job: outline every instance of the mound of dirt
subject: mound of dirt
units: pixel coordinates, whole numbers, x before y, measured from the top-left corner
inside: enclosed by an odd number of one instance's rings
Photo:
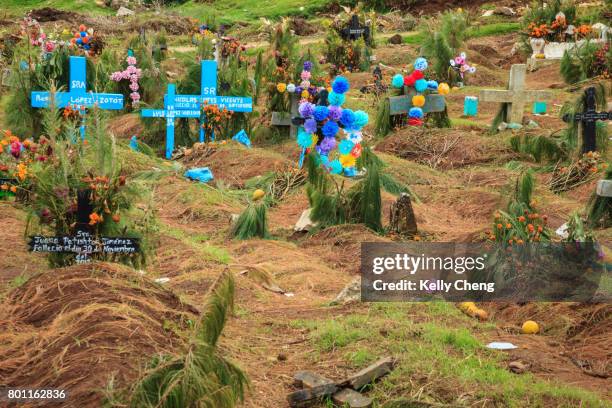
[[[216,180],[221,180],[229,186],[243,188],[245,182],[253,177],[263,175],[276,169],[289,165],[291,162],[279,154],[258,148],[248,148],[235,142],[231,142],[222,145],[218,144],[213,145],[207,144],[196,144],[186,152],[182,162],[187,168],[202,167],[209,167]]]
[[[108,129],[112,133],[119,139],[128,139],[135,135],[140,135],[143,133],[144,127],[140,120],[139,114],[125,114],[112,119],[109,123]]]
[[[323,259],[334,268],[341,268],[349,271],[352,273],[358,273],[360,268],[361,248],[361,242],[391,242],[390,239],[380,236],[375,233],[362,224],[346,224],[344,225],[332,226],[307,237],[299,246],[315,252],[318,257]]]
[[[44,406],[98,407],[102,405],[103,391],[112,377],[117,387],[129,386],[138,376],[143,366],[154,355],[161,352],[170,352],[182,346],[183,342],[175,330],[187,329],[187,321],[198,314],[196,309],[182,303],[177,296],[146,279],[130,268],[114,264],[95,263],[54,270],[38,275],[10,293],[0,307],[0,354],[8,357],[0,361],[0,376],[2,385],[14,388],[43,388],[66,389],[69,402],[50,403]]]
[[[608,378],[612,376],[612,342],[609,334],[612,329],[612,305],[604,304],[572,303],[555,303],[547,304],[529,303],[524,305],[511,304],[509,305],[491,305],[497,308],[494,314],[495,318],[505,322],[515,327],[519,327],[525,320],[533,320],[539,323],[542,331],[558,340],[565,356],[585,373],[591,376],[603,378]]]
[[[474,132],[467,132],[455,129],[431,129],[408,127],[392,134],[376,146],[377,151],[388,153],[429,166],[436,169],[452,169],[477,164],[488,163],[500,160],[508,160],[513,154],[509,149],[500,145],[496,146]]]
[[[29,16],[41,23],[45,22],[62,21],[75,21],[82,17],[77,13],[72,12],[49,7],[43,7],[45,8],[35,9],[29,12]]]

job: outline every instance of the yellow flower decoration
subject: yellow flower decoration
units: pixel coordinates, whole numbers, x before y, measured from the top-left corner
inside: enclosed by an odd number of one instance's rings
[[[346,168],[355,166],[356,162],[356,158],[353,156],[349,154],[345,155],[340,155],[339,160],[343,167]]]
[[[425,97],[422,95],[414,95],[412,98],[412,105],[416,107],[423,107],[425,104]]]
[[[310,96],[310,92],[309,94],[308,90],[303,90],[301,94],[301,98],[305,99],[309,97]]]
[[[444,83],[440,83],[438,87],[438,93],[441,95],[446,95],[450,92],[450,88],[448,84]]]
[[[310,147],[310,148],[314,148],[314,147],[316,144],[318,140],[318,138],[316,134],[313,134],[312,137],[312,143]]]
[[[284,83],[279,83],[278,85],[277,83],[277,88],[278,92],[283,93],[286,91],[286,84]]]

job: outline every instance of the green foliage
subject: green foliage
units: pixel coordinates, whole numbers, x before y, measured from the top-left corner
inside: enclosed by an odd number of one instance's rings
[[[602,75],[606,75],[609,72],[612,65],[612,40],[610,40],[607,45],[604,45],[588,41],[579,46],[574,47],[572,50],[566,50],[561,61],[560,72],[566,83],[572,84]]]
[[[528,8],[527,7],[521,21],[524,29],[526,29],[530,24],[534,24],[537,26],[544,24],[550,25],[555,20],[555,16],[561,11],[565,14],[567,24],[575,24],[576,12],[577,10],[575,1],[571,0],[566,1],[558,0],[534,0]]]
[[[334,23],[330,27],[325,38],[324,54],[327,62],[332,64],[331,71],[332,75],[343,72],[347,70],[353,71],[357,70],[366,71],[370,68],[370,57],[372,53],[371,49],[375,46],[374,40],[376,21],[376,17],[375,13],[364,13],[356,9],[348,13],[342,13],[340,18],[335,19]],[[367,20],[371,23],[369,25],[371,33],[368,42],[361,37],[355,41],[345,40],[341,37],[340,33],[348,24],[354,12],[359,17],[360,25],[365,25]]]
[[[568,237],[563,240],[569,242],[578,242],[582,243],[587,242],[594,242],[595,239],[588,225],[589,224],[585,225],[582,219],[577,211],[574,211],[570,216],[568,221],[567,226]]]
[[[358,214],[354,217],[362,222],[373,231],[382,231],[381,216],[382,201],[381,200],[381,186],[379,170],[378,166],[374,165],[369,167],[365,177],[356,187],[352,189],[349,195],[352,209],[357,210]]]
[[[232,227],[230,234],[231,237],[236,239],[243,240],[257,237],[265,239],[270,237],[268,230],[267,223],[267,204],[263,201],[259,202],[249,203],[245,210],[240,215]]]
[[[216,348],[228,315],[233,308],[235,286],[232,274],[224,272],[212,286],[204,312],[195,327],[188,348],[181,357],[163,356],[154,359],[144,376],[134,387],[128,401],[127,406],[135,408],[176,408],[183,407],[228,408],[235,407],[237,403],[243,401],[248,379],[240,368],[220,355]]]
[[[568,156],[568,152],[564,149],[562,144],[559,139],[551,136],[523,134],[516,134],[511,137],[510,142],[512,149],[516,152],[532,155],[536,162],[541,162],[545,160],[552,162],[556,162],[560,160],[565,160]]]
[[[593,228],[598,227],[604,228],[612,226],[612,197],[603,197],[598,195],[594,192],[591,197],[587,207],[587,222],[589,226]],[[612,180],[612,168],[609,167],[606,171],[604,179],[608,180]]]
[[[384,97],[379,100],[375,122],[375,135],[378,137],[383,137],[390,133],[392,129],[390,110],[390,102],[388,98]]]
[[[92,208],[89,218],[89,229],[93,236],[121,236],[141,239],[140,252],[134,256],[123,255],[93,254],[94,258],[124,263],[136,266],[144,264],[149,247],[148,233],[154,225],[155,220],[150,210],[136,215],[132,205],[138,197],[146,197],[147,193],[135,184],[130,186],[118,163],[114,137],[106,134],[107,123],[104,114],[96,108],[90,114],[87,137],[88,145],[81,142],[76,127],[66,128],[59,134],[60,120],[55,110],[52,108],[44,111],[44,124],[47,138],[40,143],[54,153],[45,161],[31,165],[28,170],[31,181],[29,209],[26,235],[36,232],[44,233],[50,231],[55,235],[76,235],[76,204],[78,195],[87,192]],[[48,259],[53,267],[69,265],[75,261],[75,255],[68,253],[50,253]]]
[[[455,11],[447,11],[434,18],[429,19],[422,24],[421,33],[423,40],[421,52],[428,60],[430,64],[430,68],[434,72],[436,80],[452,83],[455,79],[452,74],[453,71],[448,62],[456,56],[461,50],[464,41],[467,37],[469,25],[469,19],[467,13]]]

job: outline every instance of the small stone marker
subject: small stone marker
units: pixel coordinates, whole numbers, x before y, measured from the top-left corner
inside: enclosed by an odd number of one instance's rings
[[[327,378],[310,371],[299,371],[294,376],[294,385],[304,388],[290,394],[287,397],[290,407],[306,407],[321,401],[325,397],[332,396],[333,401],[340,406],[352,408],[367,408],[371,407],[373,403],[372,399],[362,395],[358,390],[375,381],[379,378],[391,372],[394,367],[395,363],[392,358],[387,357],[380,360],[343,381],[336,383]]]
[[[86,87],[86,57],[69,56],[69,92],[55,92],[54,97],[54,108],[64,108],[68,106],[80,106],[90,108],[95,105],[99,108],[105,110],[119,110],[123,109],[124,98],[122,94],[111,94],[87,92]],[[47,108],[51,105],[50,100],[51,93],[46,91],[33,91],[31,94],[31,106],[35,108]],[[82,121],[80,132],[83,139],[85,138],[85,122],[84,111],[81,111]]]
[[[598,196],[605,197],[612,197],[612,180],[599,180],[597,184],[597,189],[596,191]]]
[[[413,87],[405,87],[405,95],[389,97],[390,109],[390,116],[399,115],[406,115],[412,106],[412,97],[417,94]],[[424,113],[437,112],[443,112],[446,108],[444,95],[434,94],[427,94],[425,97],[425,104],[422,108]]]
[[[552,98],[552,92],[543,90],[525,90],[526,64],[516,64],[511,66],[508,90],[481,90],[480,95],[480,100],[487,102],[507,103],[507,120],[511,123],[521,124],[523,117],[525,106],[528,102],[545,101]]]
[[[393,370],[395,363],[393,359],[389,357],[380,360],[361,370],[341,383],[342,385],[347,384],[353,389],[358,390],[373,382],[379,378],[388,374]]]
[[[581,122],[582,132],[582,152],[586,153],[590,151],[596,151],[596,123],[598,120],[603,121],[612,120],[612,111],[608,112],[596,112],[596,90],[594,87],[590,87],[585,90],[585,94],[583,112],[575,113],[573,117],[568,114],[564,115],[563,120],[566,122],[577,121]]]

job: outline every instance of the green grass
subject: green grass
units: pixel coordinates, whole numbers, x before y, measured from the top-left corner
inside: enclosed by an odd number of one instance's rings
[[[201,21],[206,21],[206,18],[214,14],[218,23],[226,24],[238,22],[247,22],[251,23],[256,22],[263,17],[271,19],[278,19],[284,16],[290,16],[297,15],[306,17],[311,16],[316,12],[322,10],[327,4],[329,0],[313,0],[306,2],[298,0],[239,0],[204,3],[191,0],[183,4],[169,9],[179,12],[179,14],[197,19]]]
[[[487,24],[479,26],[473,26],[467,29],[467,38],[475,38],[500,35],[518,31],[520,28],[520,23],[516,22],[498,22],[496,23]],[[407,44],[418,45],[422,44],[424,40],[424,36],[419,32],[410,35],[406,35],[402,41]]]
[[[161,232],[184,243],[202,255],[203,259],[217,262],[221,264],[229,264],[232,259],[230,254],[227,249],[218,247],[211,244],[210,242],[206,241],[204,236],[185,234],[184,230],[166,225],[162,225]]]
[[[397,359],[398,364],[394,371],[375,385],[369,396],[373,397],[377,407],[396,400],[418,401],[449,406],[473,406],[536,407],[547,406],[570,407],[579,406],[598,407],[611,406],[594,393],[558,382],[542,380],[528,373],[519,375],[510,372],[506,367],[505,354],[487,349],[481,339],[487,337],[490,332],[495,330],[495,324],[481,323],[464,315],[452,303],[433,302],[429,303],[388,303],[372,304],[366,313],[321,320],[300,320],[293,322],[292,327],[309,329],[309,337],[313,347],[312,357],[318,360],[341,358],[357,370],[384,356],[391,356]]]

